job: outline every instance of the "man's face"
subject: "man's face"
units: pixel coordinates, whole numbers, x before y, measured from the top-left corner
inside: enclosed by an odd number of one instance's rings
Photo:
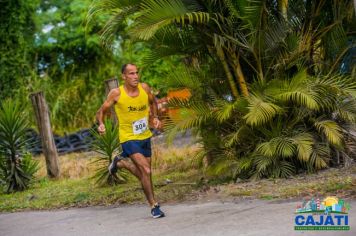
[[[122,77],[127,85],[131,86],[132,87],[137,87],[139,82],[139,78],[137,66],[133,65],[130,64],[126,66],[126,70],[125,71],[122,75]]]

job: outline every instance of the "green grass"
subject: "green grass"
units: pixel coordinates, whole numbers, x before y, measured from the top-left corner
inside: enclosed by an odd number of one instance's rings
[[[146,202],[141,188],[139,182],[135,180],[131,180],[127,183],[116,186],[98,187],[91,178],[72,179],[50,180],[44,177],[33,184],[29,190],[12,194],[0,194],[0,211],[16,211],[28,209],[50,209],[74,207],[80,207],[98,205],[106,205],[128,203],[144,203]],[[175,200],[182,200],[184,197],[195,189],[195,184],[179,184],[183,179],[183,173],[175,173],[173,174],[163,175],[154,177],[155,192],[158,199],[163,202]],[[198,176],[196,172],[184,173],[184,178],[189,178],[190,182]],[[169,179],[174,182],[170,184],[165,184],[165,179]]]
[[[75,207],[81,207],[99,205],[107,205],[127,203],[147,203],[139,181],[130,174],[127,183],[115,186],[99,187],[91,177],[94,173],[93,165],[88,164],[96,157],[92,154],[84,153],[82,154],[72,154],[60,157],[61,178],[56,180],[51,180],[46,177],[46,170],[43,157],[40,157],[40,162],[41,168],[38,173],[38,177],[28,190],[11,194],[0,193],[0,212],[28,210],[53,209]],[[186,163],[180,158],[176,158],[177,151],[170,152],[168,150],[161,155],[158,154],[152,165],[153,167],[153,181],[156,198],[161,202],[184,200],[192,192],[197,188],[196,182],[202,177],[199,169]],[[192,147],[184,151],[177,152],[182,156],[185,156],[185,162],[190,162],[189,158],[196,148]],[[181,166],[176,171],[172,166]],[[165,183],[168,178],[172,183]],[[175,158],[178,162],[173,162]]]

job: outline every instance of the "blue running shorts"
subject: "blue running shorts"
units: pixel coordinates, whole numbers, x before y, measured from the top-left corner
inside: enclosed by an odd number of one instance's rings
[[[123,153],[120,155],[124,157],[128,157],[131,155],[136,153],[140,153],[144,156],[147,157],[151,157],[152,154],[151,149],[151,138],[147,138],[149,139],[141,140],[133,140],[125,142],[120,145],[122,145]]]

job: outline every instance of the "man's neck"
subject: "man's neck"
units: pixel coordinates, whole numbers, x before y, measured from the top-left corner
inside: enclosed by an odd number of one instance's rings
[[[138,86],[136,86],[134,87],[127,84],[124,84],[124,88],[128,95],[131,96],[135,96],[138,91],[139,91]]]

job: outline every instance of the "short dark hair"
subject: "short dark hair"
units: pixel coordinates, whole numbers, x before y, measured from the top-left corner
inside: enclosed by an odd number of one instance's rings
[[[121,73],[124,74],[126,69],[128,65],[132,65],[137,66],[135,64],[131,63],[126,63],[128,64],[123,64],[121,68]]]

